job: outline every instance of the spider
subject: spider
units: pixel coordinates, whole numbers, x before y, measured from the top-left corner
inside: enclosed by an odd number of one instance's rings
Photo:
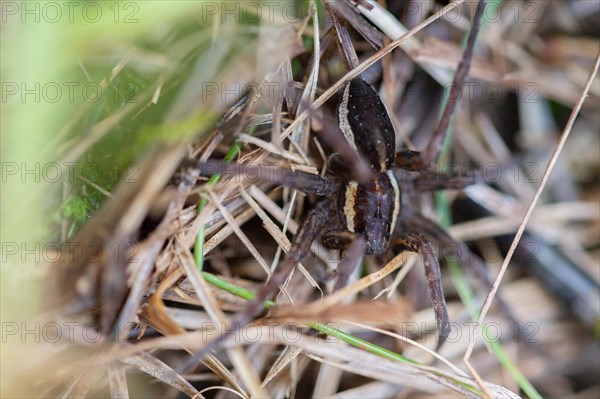
[[[426,236],[442,243],[452,243],[459,246],[459,261],[473,262],[468,259],[466,245],[453,241],[444,230],[431,221],[411,211],[408,206],[403,205],[402,196],[404,192],[457,188],[474,183],[473,179],[463,178],[455,179],[450,183],[442,179],[432,180],[423,176],[419,179],[406,179],[406,171],[417,172],[427,171],[436,161],[445,138],[450,117],[454,111],[457,101],[448,101],[438,125],[424,152],[402,151],[396,153],[394,128],[387,111],[376,90],[362,78],[358,77],[349,81],[343,89],[337,112],[339,126],[346,142],[369,167],[370,176],[358,178],[356,161],[335,153],[329,157],[326,174],[322,176],[300,171],[271,169],[268,181],[324,197],[308,213],[297,231],[287,256],[246,309],[235,317],[231,325],[220,338],[210,342],[186,364],[199,360],[226,338],[248,324],[263,311],[263,304],[284,282],[293,269],[308,254],[311,243],[319,238],[327,248],[344,250],[346,254],[338,266],[338,277],[334,289],[342,288],[356,263],[348,255],[364,253],[379,256],[389,251],[407,249],[418,253],[422,259],[435,315],[438,349],[449,336],[450,324],[440,277],[440,266],[431,242]],[[450,94],[451,99],[456,99],[461,91],[469,69],[481,14],[476,12],[463,57],[458,66]],[[218,161],[198,163],[201,175],[209,176],[217,173],[230,176],[244,174],[244,167],[237,164],[225,164]]]

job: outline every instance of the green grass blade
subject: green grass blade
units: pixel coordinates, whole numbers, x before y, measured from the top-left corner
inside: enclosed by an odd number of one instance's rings
[[[205,226],[202,224],[196,237],[194,251],[194,257],[198,270],[202,272],[203,266],[203,253],[205,237]],[[236,141],[227,153],[224,158],[225,161],[231,161],[238,155],[242,146],[242,142]],[[205,195],[201,194],[197,207],[197,216],[203,211],[206,206],[208,201]],[[210,177],[208,184],[212,187],[218,183],[222,175],[217,174]]]

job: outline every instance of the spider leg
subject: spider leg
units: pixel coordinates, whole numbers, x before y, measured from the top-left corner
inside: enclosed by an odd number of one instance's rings
[[[357,180],[361,182],[366,182],[372,178],[373,172],[366,161],[361,157],[341,133],[338,128],[327,119],[320,116],[315,113],[312,117],[318,120],[323,127],[323,129],[317,131],[319,138],[332,147],[335,152],[330,158],[329,162],[333,161],[344,168],[343,175],[350,180]]]
[[[480,0],[475,12],[471,29],[468,36],[463,56],[457,68],[449,93],[448,100],[445,105],[442,115],[426,148],[422,152],[408,151],[404,151],[397,154],[395,158],[396,166],[412,171],[419,171],[429,168],[437,159],[447,135],[447,131],[451,118],[454,113],[462,92],[466,78],[468,74],[473,56],[475,43],[480,30],[482,17],[486,6],[487,0]]]
[[[366,240],[361,236],[356,236],[344,254],[336,269],[337,275],[337,279],[335,283],[333,291],[336,291],[346,286],[351,275],[361,262],[366,249]]]
[[[457,174],[438,174],[433,172],[429,173],[425,170],[417,176],[411,176],[401,169],[397,169],[395,174],[401,187],[401,191],[406,193],[434,191],[452,189],[459,190],[471,185],[489,182],[481,173],[477,173],[474,170]]]
[[[417,151],[406,150],[398,152],[395,156],[395,163],[396,167],[404,169],[410,171],[415,172],[425,170],[429,165],[424,159],[421,152]]]
[[[321,235],[321,241],[325,247],[331,249],[335,249],[344,250],[348,248],[355,239],[356,235],[350,231],[344,230],[338,225],[339,228],[326,231]]]
[[[450,332],[451,328],[444,295],[441,283],[441,278],[440,267],[432,245],[430,242],[425,239],[422,235],[414,233],[409,233],[404,236],[393,241],[394,246],[401,246],[415,252],[419,253],[424,265],[426,277],[430,291],[430,294],[434,310],[438,334],[436,350],[437,352],[446,340]]]
[[[331,174],[332,175],[339,176],[346,180],[354,180],[354,175],[355,175],[352,171],[351,163],[345,160],[345,158],[341,154],[335,153],[329,157],[327,165],[327,175]]]
[[[361,262],[367,248],[367,243],[363,237],[349,232],[341,232],[342,239],[337,243],[344,241],[346,245],[344,245],[344,252],[336,270],[337,278],[333,287],[333,291],[336,291],[346,286],[351,275]]]
[[[338,222],[334,227],[322,233],[321,240],[324,246],[331,249],[338,249],[343,251],[341,259],[335,271],[336,281],[333,290],[334,292],[347,285],[349,278],[361,262],[366,250],[366,240],[361,236],[346,230],[342,229]]]
[[[366,248],[366,240],[361,236],[346,230],[329,230],[322,234],[321,240],[324,246],[331,249],[339,249],[343,251],[342,257],[335,271],[337,278],[333,290],[335,291],[347,285],[348,280],[352,273],[360,263],[365,252]]]
[[[410,229],[418,229],[426,234],[445,248],[454,248],[455,252],[451,256],[460,264],[472,270],[474,274],[487,288],[491,288],[493,284],[493,279],[490,275],[488,269],[482,261],[468,248],[466,244],[453,238],[437,224],[421,215],[405,210],[402,219],[405,228]],[[509,320],[517,325],[521,328],[520,324],[501,294],[501,291],[497,291],[495,299],[500,309],[506,316]]]
[[[228,163],[214,160],[203,162],[199,162],[197,166],[202,176],[208,176],[221,175],[231,177],[240,177],[247,179],[251,182],[265,181],[297,189],[306,193],[310,193],[322,196],[329,196],[337,192],[340,184],[337,178],[333,176],[323,176],[301,171],[264,165]]]
[[[264,301],[276,291],[278,287],[282,285],[288,276],[297,264],[303,260],[308,253],[311,244],[315,239],[332,212],[335,204],[335,200],[325,200],[316,205],[307,215],[293,240],[292,245],[285,259],[275,271],[270,278],[245,310],[234,317],[228,328],[217,338],[209,342],[186,363],[184,369],[185,369],[201,360],[210,352],[216,349],[228,339],[233,336],[244,327],[251,323],[264,309]]]

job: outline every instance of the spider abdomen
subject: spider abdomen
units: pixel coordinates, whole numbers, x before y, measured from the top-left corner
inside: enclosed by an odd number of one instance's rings
[[[361,184],[355,181],[349,181],[344,184],[338,195],[338,209],[339,217],[343,227],[353,233],[363,235],[367,242],[366,252],[372,254],[381,254],[387,247],[400,210],[400,192],[398,184],[392,172],[388,171],[376,174],[373,180],[365,184]]]
[[[355,78],[346,85],[338,109],[338,121],[340,129],[351,147],[358,151],[361,157],[370,164],[371,168],[376,172],[382,172],[394,166],[395,150],[395,137],[394,128],[386,109],[376,90],[366,81],[361,78]]]

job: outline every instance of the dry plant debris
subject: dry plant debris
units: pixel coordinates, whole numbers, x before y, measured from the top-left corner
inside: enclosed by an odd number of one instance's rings
[[[444,236],[437,248],[453,330],[449,341],[437,354],[433,315],[419,258],[410,252],[394,254],[393,259],[365,257],[347,286],[332,293],[332,278],[341,259],[339,252],[311,244],[311,255],[289,276],[264,316],[235,334],[235,341],[186,367],[207,342],[218,336],[233,314],[242,312],[290,249],[290,242],[316,198],[273,183],[281,167],[322,175],[333,147],[339,151],[335,109],[338,93],[345,83],[359,75],[370,81],[379,92],[396,127],[396,148],[423,149],[439,119],[478,1],[296,1],[292,19],[282,3],[272,9],[272,18],[255,14],[267,11],[257,2],[250,17],[238,6],[234,19],[218,8],[225,4],[207,2],[178,31],[177,23],[165,23],[163,33],[126,45],[109,46],[106,60],[113,63],[102,83],[105,87],[134,71],[147,79],[135,102],[97,109],[89,103],[74,111],[52,145],[62,163],[97,157],[116,130],[123,135],[130,127],[143,133],[133,134],[135,180],[123,169],[119,184],[109,188],[80,172],[76,183],[63,184],[63,200],[76,191],[102,194],[101,204],[83,224],[63,213],[55,225],[62,242],[94,247],[98,251],[91,258],[88,252],[48,265],[48,299],[43,315],[34,319],[70,328],[69,340],[37,343],[23,358],[35,358],[37,366],[24,367],[10,385],[29,384],[25,394],[39,397],[598,397],[600,386],[600,89],[597,68],[600,9],[595,1],[488,1],[468,82],[450,125],[451,136],[436,169],[420,179],[432,182],[465,174],[481,176],[487,182],[439,194],[420,193],[405,200],[428,218],[446,225],[448,236],[466,243],[452,248]],[[211,157],[265,167],[272,179],[253,179],[251,175],[206,180],[194,165]],[[484,271],[461,267],[468,256],[485,266]],[[481,273],[499,277],[493,288],[481,283]],[[205,22],[206,4],[217,7]]]

